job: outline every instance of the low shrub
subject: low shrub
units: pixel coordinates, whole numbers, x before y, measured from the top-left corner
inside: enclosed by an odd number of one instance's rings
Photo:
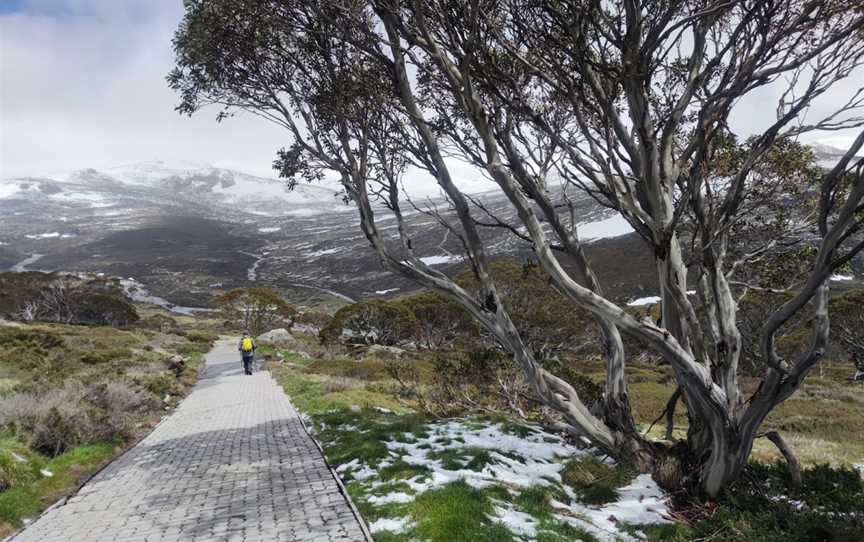
[[[124,382],[113,381],[92,385],[88,391],[88,397],[90,401],[98,410],[91,415],[90,429],[87,440],[92,442],[101,441],[108,441],[131,438],[134,425],[134,420],[140,415],[156,409],[159,405],[156,397],[149,393],[133,388]]]
[[[208,343],[191,342],[189,343],[176,345],[171,348],[182,356],[189,356],[193,354],[204,354],[210,351],[211,347]]]
[[[117,348],[119,349],[101,350],[95,349],[82,352],[79,358],[81,362],[87,365],[99,365],[108,363],[112,361],[128,359],[132,357],[132,351],[127,348]]]
[[[361,383],[354,379],[336,376],[326,377],[322,384],[323,391],[330,393],[333,392],[342,392],[362,387]]]
[[[220,337],[216,334],[199,331],[190,331],[185,334],[185,337],[188,341],[196,343],[203,343],[208,345],[208,347]]]
[[[54,457],[83,442],[82,427],[86,423],[83,419],[82,413],[73,408],[66,408],[63,413],[57,406],[51,406],[46,413],[37,420],[32,430],[29,446],[32,450],[47,456]]]
[[[318,332],[329,324],[332,316],[326,312],[313,310],[305,310],[297,315],[295,322],[295,325],[304,326],[311,331]]]
[[[139,323],[139,327],[147,329],[166,333],[179,331],[179,325],[176,319],[162,314],[156,314],[142,319]]]
[[[134,376],[134,382],[157,397],[163,397],[166,395],[180,395],[183,391],[183,387],[172,373],[165,371],[139,375]]]
[[[17,393],[0,400],[0,426],[7,428],[27,439],[29,447],[33,450],[53,457],[80,444],[127,438],[130,434],[135,416],[155,408],[157,404],[155,397],[119,381],[97,383],[86,386],[79,381],[73,380],[65,383],[62,387],[39,393]]]
[[[414,337],[418,323],[413,313],[401,304],[375,299],[377,300],[364,300],[344,307],[339,310],[325,328],[321,329],[319,336],[322,343],[334,343],[344,340],[368,344],[395,345],[409,341]]]

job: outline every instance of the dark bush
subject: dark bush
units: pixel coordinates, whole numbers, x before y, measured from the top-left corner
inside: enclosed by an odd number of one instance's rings
[[[19,393],[0,399],[0,428],[6,428],[27,438],[31,449],[47,455],[56,455],[80,444],[127,438],[131,434],[132,422],[136,416],[156,408],[158,403],[153,395],[135,389],[124,382],[116,381],[97,383],[86,386],[77,380],[69,380],[60,387],[41,392]],[[169,378],[174,383],[177,379]]]
[[[380,300],[363,300],[340,309],[325,328],[320,331],[319,337],[323,343],[336,343],[344,338],[348,342],[358,342],[368,344],[395,345],[411,341],[417,329],[417,321],[412,312],[401,304]]]
[[[578,307],[557,290],[539,266],[501,259],[490,265],[502,301],[525,342],[533,351],[538,360],[553,358],[563,353],[583,353],[597,349],[599,342],[593,319],[586,310]],[[466,271],[457,276],[457,282],[468,290],[479,294],[476,280],[470,272]]]
[[[90,325],[102,325],[118,327],[126,327],[136,323],[140,319],[134,306],[122,296],[96,292],[80,291],[71,295],[72,311],[72,319],[70,323]]]
[[[104,383],[95,384],[88,389],[88,398],[90,403],[97,408],[91,415],[90,430],[87,435],[87,441],[107,441],[129,438],[132,434],[136,417],[158,407],[158,401],[154,395],[134,389],[123,382],[112,381]]]
[[[332,317],[330,314],[322,311],[307,310],[298,314],[295,321],[295,324],[306,325],[310,330],[319,331],[328,325]]]
[[[479,327],[468,311],[454,301],[438,293],[426,291],[392,302],[394,304],[403,306],[413,314],[417,323],[414,327],[414,336],[413,340],[417,345],[430,349],[434,349],[477,340],[479,336]]]
[[[58,407],[52,406],[45,415],[38,420],[32,430],[29,446],[34,451],[53,457],[71,449],[81,443],[81,428],[83,424],[79,416],[71,415],[68,410],[62,413]]]

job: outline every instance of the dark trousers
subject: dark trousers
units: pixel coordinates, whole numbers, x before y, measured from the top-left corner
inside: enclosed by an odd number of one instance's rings
[[[252,374],[252,370],[254,359],[253,355],[246,356],[244,355],[242,359],[245,374],[250,375]]]

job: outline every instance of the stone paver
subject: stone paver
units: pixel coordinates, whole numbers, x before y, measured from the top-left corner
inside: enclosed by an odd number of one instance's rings
[[[221,341],[207,357],[206,373],[176,411],[140,443],[101,472],[65,503],[50,510],[11,540],[15,542],[134,541],[365,541],[359,524],[313,441],[306,434],[290,401],[266,371],[244,376],[234,341]]]

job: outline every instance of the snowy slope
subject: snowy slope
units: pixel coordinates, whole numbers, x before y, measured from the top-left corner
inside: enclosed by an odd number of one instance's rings
[[[74,207],[107,208],[136,203],[201,206],[231,208],[234,212],[273,216],[299,214],[331,213],[346,210],[336,190],[327,186],[298,185],[292,192],[282,180],[258,177],[229,169],[217,168],[204,164],[153,161],[101,169],[84,169],[52,175],[48,178],[21,178],[0,180],[0,200],[18,199],[35,200]]]

